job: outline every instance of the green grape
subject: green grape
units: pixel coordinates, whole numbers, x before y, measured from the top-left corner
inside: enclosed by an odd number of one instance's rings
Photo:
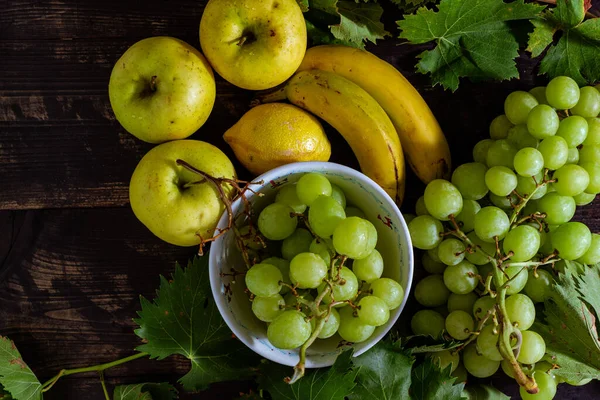
[[[416,216],[415,214],[407,213],[403,214],[403,216],[406,223],[407,224],[415,218]]]
[[[463,200],[463,209],[456,217],[457,222],[462,223],[462,231],[468,233],[474,229],[474,218],[481,208],[478,202],[473,200]]]
[[[537,148],[539,141],[530,134],[525,124],[520,124],[522,125],[517,125],[509,130],[508,134],[507,141],[514,146],[517,150],[528,147]]]
[[[308,250],[309,252],[314,253],[320,256],[324,260],[326,265],[330,267],[331,261],[332,252],[333,244],[331,240],[332,239],[315,238],[311,243]]]
[[[339,310],[340,320],[340,324],[338,330],[339,335],[346,341],[354,343],[359,343],[368,339],[373,333],[375,329],[375,326],[365,324],[360,318],[353,316],[353,309],[350,307],[344,307]]]
[[[587,186],[583,192],[589,195],[594,195],[600,192],[600,165],[595,163],[586,162],[579,165],[587,172],[589,178],[589,182]]]
[[[509,231],[503,242],[503,251],[508,255],[512,251],[511,261],[520,262],[528,261],[535,256],[540,246],[540,236],[538,231],[533,227],[526,225],[520,225]]]
[[[596,117],[597,118],[590,118],[586,119],[588,126],[588,132],[586,137],[583,143],[584,147],[586,145],[590,146],[595,145],[600,145],[600,118]]]
[[[586,169],[578,165],[568,164],[555,171],[553,178],[557,180],[554,184],[557,193],[564,196],[575,196],[585,191],[590,182],[590,177]]]
[[[334,335],[338,330],[340,323],[340,315],[336,309],[332,308],[329,315],[326,318],[325,324],[319,333],[317,337],[320,339],[326,339]],[[320,310],[323,311],[327,309],[321,305]]]
[[[313,236],[308,230],[301,228],[294,230],[294,233],[283,240],[281,248],[281,252],[284,259],[289,260],[293,259],[297,254],[309,251],[310,245],[313,240]]]
[[[449,296],[450,292],[444,283],[444,279],[439,275],[429,275],[417,283],[414,294],[417,301],[422,305],[428,307],[435,307],[440,306],[446,303]]]
[[[540,104],[533,108],[530,112],[527,118],[527,129],[532,136],[537,139],[543,139],[555,135],[559,127],[560,120],[555,110],[548,105]]]
[[[498,196],[507,196],[517,187],[517,178],[510,168],[502,166],[493,166],[485,173],[485,183],[492,193]]]
[[[536,313],[534,303],[528,296],[518,293],[520,294],[514,294],[508,297],[505,302],[505,305],[508,317],[512,324],[517,323],[517,327],[522,331],[529,329],[534,322]]]
[[[425,252],[422,257],[422,264],[424,268],[428,273],[433,274],[439,274],[443,273],[443,272],[446,267],[446,265],[441,262],[433,260],[430,255],[426,252]]]
[[[555,378],[549,374],[541,371],[534,371],[533,376],[537,384],[538,388],[538,394],[530,394],[522,387],[519,388],[519,392],[522,400],[551,400],[555,397],[557,389],[558,384]]]
[[[367,325],[380,326],[384,324],[389,320],[390,314],[389,309],[383,300],[375,296],[366,296],[359,301],[358,306],[357,314],[361,321]]]
[[[573,197],[577,206],[584,206],[589,204],[593,202],[596,196],[596,194],[589,194],[585,192]],[[590,173],[591,179],[595,183],[597,175],[592,176]],[[595,174],[595,171],[591,173]]]
[[[275,199],[275,203],[280,203],[286,205],[290,207],[297,213],[303,213],[307,208],[306,204],[302,203],[298,197],[295,184],[288,184],[281,187],[278,192]]]
[[[459,263],[464,260],[465,254],[465,245],[459,240],[454,238],[450,238],[442,241],[438,247],[438,256],[443,263],[447,265],[455,265]]]
[[[346,198],[344,193],[342,189],[338,186],[332,184],[332,192],[331,197],[337,201],[342,207],[342,208],[346,208]]]
[[[529,200],[525,206],[522,210],[520,214],[523,216],[528,215],[530,215],[538,211],[538,201],[536,200]],[[548,189],[550,185],[546,185],[547,191],[546,189],[547,194],[549,191]]]
[[[501,361],[501,368],[505,374],[509,377],[514,379],[514,370],[513,372],[510,362],[507,360],[505,359]]]
[[[380,278],[370,284],[370,289],[373,295],[383,300],[387,304],[389,309],[393,310],[400,306],[404,298],[404,290],[400,284],[394,280],[389,278]]]
[[[572,219],[575,213],[576,207],[575,200],[569,196],[563,196],[555,192],[547,194],[537,202],[539,212],[546,214],[545,222],[549,224],[556,225],[564,224]]]
[[[478,297],[474,292],[470,292],[466,294],[461,294],[451,293],[448,299],[447,307],[449,312],[460,310],[467,312],[471,314],[472,312],[473,306]]]
[[[310,207],[319,195],[331,196],[332,192],[332,186],[328,179],[324,175],[317,173],[307,173],[299,179],[296,185],[297,195],[300,201]]]
[[[466,235],[471,241],[474,245],[478,246],[473,253],[466,253],[466,259],[472,263],[476,265],[482,265],[487,264],[489,260],[488,256],[493,256],[496,250],[495,248],[495,244],[491,242],[485,242],[478,237],[475,231],[474,231]]]
[[[486,280],[488,276],[493,275],[494,269],[495,267],[490,263],[486,264],[485,264],[478,267],[478,272],[484,281]]]
[[[485,183],[485,179],[487,168],[484,164],[474,162],[463,164],[456,168],[452,176],[452,182],[460,192],[464,199],[473,200],[478,200],[484,197],[488,193],[488,189]]]
[[[479,163],[486,164],[487,155],[490,147],[494,142],[494,140],[488,139],[484,139],[475,144],[473,151],[473,157],[474,161]]]
[[[252,304],[252,310],[255,316],[260,320],[266,322],[270,322],[274,320],[277,316],[284,312],[285,301],[281,295],[277,294],[269,297],[264,297],[258,296],[253,299]]]
[[[312,296],[308,290],[304,291],[296,289],[297,296],[291,291],[285,295],[284,300],[286,306],[291,307],[295,307],[300,308],[304,310],[309,311],[307,306],[299,301],[299,299],[303,299],[310,302],[314,301],[314,296]]]
[[[308,217],[309,224],[316,235],[326,238],[330,237],[340,222],[346,218],[344,209],[340,203],[332,197],[328,196],[318,196],[309,208]]]
[[[588,249],[581,257],[577,259],[578,262],[589,265],[593,265],[599,263],[600,263],[600,235],[592,233],[591,238],[591,243]]]
[[[445,318],[439,313],[432,310],[421,310],[414,314],[411,320],[411,330],[416,335],[428,335],[436,339],[440,338],[445,327]]]
[[[546,87],[534,87],[533,89],[529,90],[529,93],[535,97],[539,104],[548,104],[546,97]]]
[[[528,115],[533,108],[538,105],[538,102],[534,96],[524,91],[516,91],[509,94],[505,100],[504,107],[505,114],[510,122],[516,125],[525,123]]]
[[[263,264],[269,264],[274,266],[278,268],[282,275],[282,282],[287,283],[285,284],[291,285],[291,281],[289,277],[289,272],[290,264],[287,260],[275,257],[271,257],[266,259],[261,262]],[[282,285],[280,292],[282,294],[288,293],[289,289],[287,286]]]
[[[424,196],[420,196],[417,200],[415,207],[415,212],[417,216],[424,215],[430,215],[430,214],[425,205],[425,201]]]
[[[492,121],[489,128],[490,137],[493,139],[505,139],[508,134],[508,130],[514,126],[508,119],[505,115],[500,115],[495,118]]]
[[[485,318],[490,310],[494,308],[497,301],[489,296],[485,296],[477,299],[473,306],[473,314],[477,322],[479,322]],[[492,321],[489,318],[488,321]]]
[[[570,148],[574,148],[578,146],[583,143],[587,136],[588,132],[588,123],[585,118],[577,115],[573,115],[563,119],[560,123],[559,128],[556,135],[563,137],[567,143]]]
[[[458,340],[464,340],[468,338],[474,329],[474,323],[473,319],[470,314],[466,312],[461,310],[451,312],[446,318],[445,323],[445,328],[449,335]]]
[[[507,276],[511,280],[507,287],[506,294],[511,295],[518,293],[523,290],[528,280],[528,274],[527,269],[520,266],[509,266],[504,271]],[[505,284],[507,280],[508,280],[504,274],[502,274],[501,285]]]
[[[538,188],[538,183],[543,181],[543,174],[539,173],[535,176],[535,180],[531,177],[518,176],[516,189],[518,193],[522,196],[528,196],[531,200],[536,200],[543,197],[547,193],[548,185],[540,186]],[[517,198],[512,204],[518,204],[519,199]]]
[[[319,256],[313,253],[305,252],[297,255],[290,261],[290,278],[293,284],[297,285],[299,288],[304,289],[308,288],[312,289],[318,287],[327,274],[328,268],[323,259]]]
[[[490,168],[496,166],[503,166],[509,168],[513,167],[514,156],[516,155],[517,150],[511,143],[506,140],[502,139],[494,142],[489,148],[487,155],[485,164]]]
[[[600,92],[595,88],[591,86],[587,86],[580,88],[580,97],[576,105],[571,108],[570,112],[575,115],[584,117],[588,118],[597,117],[600,112]]]
[[[553,170],[555,170],[566,164],[568,156],[568,146],[566,140],[559,136],[552,136],[545,139],[539,144],[538,149],[544,159],[544,167]]]
[[[366,219],[366,215],[363,211],[356,207],[348,206],[350,207],[346,207],[345,212],[347,218],[350,217],[358,217],[364,219]]]
[[[489,197],[489,198],[493,205],[502,209],[510,210],[513,207],[511,205],[513,200],[517,199],[515,195],[513,194],[509,196],[498,196],[490,192]]]
[[[281,272],[275,265],[260,263],[251,267],[247,272],[245,278],[246,286],[250,292],[257,296],[268,297],[273,296],[279,293],[281,289],[281,281],[283,281],[283,277]]]
[[[500,367],[500,362],[491,360],[477,353],[477,347],[475,343],[471,343],[463,350],[462,359],[463,363],[467,371],[473,376],[480,378],[485,378],[493,375]]]
[[[451,366],[451,372],[454,372],[460,364],[460,359],[458,351],[443,350],[445,351],[439,351],[427,353],[427,355],[432,361],[436,365],[442,370],[445,370],[449,366]]]
[[[282,313],[269,324],[267,331],[267,338],[272,345],[280,349],[294,349],[300,346],[306,342],[310,336],[312,331],[310,323],[306,320],[305,316],[301,312],[294,310],[290,310]]]
[[[521,331],[522,336],[522,340],[521,349],[518,357],[517,358],[518,361],[525,364],[533,364],[541,360],[544,355],[546,350],[546,346],[545,342],[541,336],[537,333],[532,331]]]
[[[477,348],[482,355],[486,358],[490,360],[497,361],[502,361],[503,357],[500,353],[498,349],[498,344],[499,334],[494,332],[495,327],[492,325],[488,325],[483,328],[480,333],[477,337]]]
[[[462,383],[466,383],[468,379],[468,374],[464,366],[463,366],[461,362],[456,369],[451,375],[451,376],[456,378],[455,384]]]
[[[539,268],[535,271],[529,271],[527,283],[524,288],[525,293],[533,302],[537,303],[545,301],[550,296],[552,289],[552,285],[554,281],[552,274]]]
[[[344,266],[341,270],[339,276],[343,281],[344,283],[337,284],[333,286],[333,299],[330,293],[324,297],[323,300],[325,304],[329,304],[334,301],[344,301],[353,299],[357,296],[359,284],[356,275],[348,268]],[[320,294],[328,285],[323,282],[317,288],[317,292]]]
[[[446,306],[440,306],[433,308],[433,310],[439,313],[445,318],[449,315],[449,313]]]
[[[587,251],[590,248],[592,239],[590,230],[587,226],[579,222],[568,222],[558,227],[552,234],[551,237],[552,246],[559,252],[559,257],[565,260],[575,260],[583,256]]]
[[[514,158],[514,166],[515,170],[520,176],[529,177],[536,175],[542,171],[544,164],[544,159],[541,153],[537,149],[529,147],[525,147],[527,148],[523,148],[517,152]]]
[[[549,105],[557,109],[562,110],[570,109],[576,105],[580,97],[580,91],[576,82],[571,78],[564,76],[559,76],[550,81],[546,88],[546,96]]]
[[[588,163],[600,163],[600,145],[584,145],[579,151],[579,164]]]
[[[551,235],[553,231],[557,229],[559,225],[548,225],[546,230],[542,231],[540,234],[542,244],[540,248],[539,252],[544,255],[548,255],[554,251],[553,246],[551,242]]]
[[[279,203],[273,203],[264,208],[261,212],[258,219],[258,227],[260,231],[267,239],[274,240],[282,240],[291,235],[296,230],[297,222],[297,217],[293,215],[294,210],[289,206]]]
[[[246,225],[238,229],[245,247],[256,250],[262,249],[265,247],[264,243],[260,240],[258,235],[255,229],[251,229],[249,225]]]
[[[383,259],[379,251],[375,249],[366,257],[362,259],[355,260],[352,265],[352,269],[358,280],[363,281],[367,283],[371,283],[376,280],[380,278],[383,272],[384,268],[384,264]]]
[[[367,220],[356,217],[350,217],[341,221],[334,230],[333,237],[333,245],[336,251],[341,254],[354,259],[359,259],[368,256],[375,247],[377,242],[377,232],[372,223]],[[420,217],[416,217],[409,225],[413,225]],[[415,226],[419,226],[417,223]]]
[[[465,294],[473,291],[476,287],[478,283],[477,275],[479,270],[469,261],[465,260],[458,264],[449,266],[445,270],[443,276],[443,281],[445,285],[451,292],[459,294]]]
[[[448,220],[450,215],[458,215],[462,209],[463,201],[461,194],[457,188],[451,183],[442,179],[437,179],[430,182],[425,188],[424,199],[426,207],[430,214],[439,220],[445,221]]]
[[[579,150],[576,148],[569,148],[568,153],[566,164],[578,164],[579,160]]]
[[[418,216],[409,223],[408,226],[413,246],[419,249],[426,250],[432,249],[438,246],[442,239],[441,234],[443,233],[444,229],[440,221],[428,215],[421,215],[423,216]]]
[[[499,208],[491,206],[482,208],[475,216],[474,223],[475,232],[480,239],[485,242],[494,242],[494,237],[497,237],[502,240],[509,230],[510,224],[508,217],[505,212]]]
[[[440,258],[439,260],[437,245],[435,248],[430,249],[426,251],[427,253],[431,258],[433,260],[437,262],[441,262]]]

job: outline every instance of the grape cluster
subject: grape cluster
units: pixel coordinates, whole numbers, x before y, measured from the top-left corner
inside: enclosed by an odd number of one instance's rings
[[[239,229],[245,250],[256,251],[258,261],[246,271],[245,282],[251,296],[253,313],[260,320],[268,323],[267,336],[272,345],[281,349],[292,349],[309,346],[314,340],[330,338],[337,333],[344,341],[356,343],[367,340],[378,326],[385,324],[390,319],[390,311],[399,307],[404,297],[404,290],[397,281],[382,276],[384,271],[384,260],[377,248],[377,230],[361,210],[355,207],[346,207],[345,193],[320,173],[303,174],[296,184],[286,184],[279,189],[274,202],[266,206],[258,215],[257,230],[250,224]]]
[[[416,204],[416,216],[410,218],[409,229],[414,247],[423,250],[422,265],[429,274],[415,286],[415,298],[421,305],[432,308],[419,311],[412,317],[411,328],[415,334],[450,338],[464,342],[457,349],[431,354],[443,366],[452,365],[453,374],[465,380],[468,373],[479,378],[492,376],[500,367],[521,384],[521,396],[525,399],[553,399],[558,383],[551,374],[552,366],[544,360],[546,345],[540,334],[530,330],[536,315],[535,304],[548,298],[556,273],[574,265],[592,265],[600,262],[600,235],[591,233],[585,224],[572,221],[576,207],[591,203],[600,189],[600,91],[592,86],[580,88],[570,77],[556,77],[545,87],[536,87],[529,92],[517,91],[506,97],[503,114],[495,118],[490,125],[490,138],[478,142],[473,149],[474,162],[461,165],[453,173],[451,181],[437,180],[430,182]]]

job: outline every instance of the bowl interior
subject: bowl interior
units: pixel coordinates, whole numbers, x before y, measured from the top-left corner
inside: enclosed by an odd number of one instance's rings
[[[410,288],[413,270],[413,254],[406,223],[391,199],[372,181],[353,169],[332,163],[295,163],[278,168],[258,178],[265,181],[258,191],[265,197],[248,196],[255,210],[260,210],[273,201],[279,186],[296,182],[306,172],[320,172],[344,191],[348,204],[360,208],[375,226],[378,232],[378,241],[377,248],[382,255],[385,264],[383,276],[398,280],[406,292],[402,305],[391,313],[389,321],[384,325],[377,328],[369,340],[354,345],[355,355],[360,355],[380,340],[395,323],[404,307]],[[299,358],[297,350],[283,350],[273,347],[266,338],[267,326],[253,315],[242,277],[238,277],[234,283],[233,277],[221,274],[231,272],[232,267],[240,271],[244,269],[242,257],[236,246],[233,232],[228,232],[212,245],[210,255],[210,276],[213,295],[223,318],[238,338],[254,351],[266,358],[278,363],[291,366],[296,365]],[[311,368],[328,366],[332,365],[338,354],[349,346],[337,334],[328,339],[316,341],[307,351],[306,367]],[[234,204],[233,210],[236,216],[243,208],[243,204],[239,201]],[[224,228],[228,222],[225,214],[217,226]]]

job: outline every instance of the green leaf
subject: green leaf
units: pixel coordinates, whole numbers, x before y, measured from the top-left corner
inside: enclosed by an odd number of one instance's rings
[[[294,384],[290,385],[284,382],[284,378],[292,372],[290,367],[283,366],[270,362],[266,362],[261,366],[258,381],[260,388],[269,392],[273,400],[344,400],[352,391],[355,385],[356,372],[352,367],[352,350],[347,350],[339,355],[332,367],[308,370],[305,376]]]
[[[407,351],[402,350],[396,345],[387,340],[380,342],[370,350],[360,356],[355,358],[353,362],[359,368],[357,376],[357,385],[353,392],[348,398],[351,400],[410,399],[409,390],[411,383],[411,370],[414,359]]]
[[[417,400],[459,399],[463,398],[462,394],[464,387],[464,383],[454,384],[456,378],[451,376],[451,366],[449,365],[446,369],[442,370],[427,357],[420,365],[413,369],[412,374],[412,382],[411,387],[412,399]]]
[[[308,11],[309,9],[309,1],[307,0],[297,0],[297,2],[303,13]]]
[[[113,400],[175,400],[177,397],[177,390],[171,385],[167,383],[143,383],[139,384],[117,386],[114,391],[113,396]]]
[[[533,57],[537,57],[552,43],[554,34],[555,34],[556,30],[555,26],[551,23],[543,19],[533,19],[531,21],[534,26],[534,30],[530,33],[529,38],[528,44],[527,51],[531,52]]]
[[[24,361],[14,343],[6,337],[0,336],[0,383],[4,388],[4,390],[11,394],[14,400],[42,400],[42,385],[32,371]]]
[[[340,15],[341,20],[339,25],[332,25],[331,30],[335,38],[351,43],[356,47],[363,48],[365,41],[369,41],[375,44],[377,39],[382,39],[389,34],[384,28],[381,18],[383,11],[382,7],[378,4],[374,3],[363,4],[352,1],[337,1],[337,10]]]
[[[493,387],[486,385],[469,385],[465,387],[463,394],[469,400],[510,400],[510,397],[501,392],[497,389]]]
[[[600,274],[596,272],[599,270],[597,265],[590,268],[586,267],[583,273],[578,276],[579,279],[578,290],[581,299],[591,306],[594,311],[597,318],[600,317]]]
[[[428,335],[415,335],[401,338],[402,347],[407,349],[413,354],[433,352],[448,350],[461,346],[464,342],[452,340],[439,342],[441,341]]]
[[[0,387],[0,400],[11,400],[13,399],[11,395],[7,392],[6,392],[2,386],[1,384]]]
[[[600,345],[597,328],[595,324],[596,318],[585,303],[591,302],[596,304],[596,298],[586,296],[592,291],[598,290],[598,284],[600,271],[595,268],[588,268],[582,277],[573,276],[567,268],[566,274],[560,274],[549,299],[544,302],[544,320],[535,322],[532,328],[544,338],[547,347],[546,352],[549,356],[548,361],[557,365],[561,368],[554,370],[555,375],[566,379],[575,381],[587,378],[600,379]]]
[[[556,3],[556,7],[553,14],[562,28],[567,29],[574,27],[578,25],[583,21],[585,16],[584,1],[582,0],[558,0]]]
[[[136,349],[149,353],[150,357],[160,359],[176,354],[183,355],[191,361],[191,370],[179,380],[185,390],[202,390],[211,383],[245,378],[251,374],[251,362],[254,358],[254,354],[238,340],[234,339],[231,332],[220,315],[210,292],[208,272],[208,256],[193,259],[184,271],[178,264],[171,282],[161,276],[161,284],[153,303],[141,297],[142,310],[138,314],[140,318],[134,320],[140,327],[134,332],[147,342]]]
[[[406,39],[411,43],[418,44],[435,41],[435,48],[419,54],[420,61],[417,65],[418,72],[431,74],[433,85],[440,84],[445,88],[455,91],[458,87],[460,77],[468,77],[472,79],[492,79],[501,80],[517,77],[518,73],[514,59],[518,56],[518,42],[506,21],[529,19],[538,15],[545,8],[534,4],[526,4],[521,0],[505,3],[501,0],[442,0],[437,12],[426,8],[420,8],[415,15],[405,15],[405,19],[397,22],[401,30],[400,37]]]

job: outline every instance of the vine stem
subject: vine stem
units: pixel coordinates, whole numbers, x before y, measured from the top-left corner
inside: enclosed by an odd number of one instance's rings
[[[104,395],[106,400],[111,400],[106,385],[104,377],[104,371],[99,371],[100,382],[103,390]]]
[[[133,355],[120,359],[110,362],[92,366],[72,369],[62,369],[59,373],[49,380],[42,385],[42,392],[46,392],[62,377],[71,375],[76,374],[90,372],[97,372],[101,373],[106,370],[113,367],[124,364],[131,361],[148,356],[150,355],[144,352],[140,352]],[[101,374],[101,382],[103,381],[103,377]]]

